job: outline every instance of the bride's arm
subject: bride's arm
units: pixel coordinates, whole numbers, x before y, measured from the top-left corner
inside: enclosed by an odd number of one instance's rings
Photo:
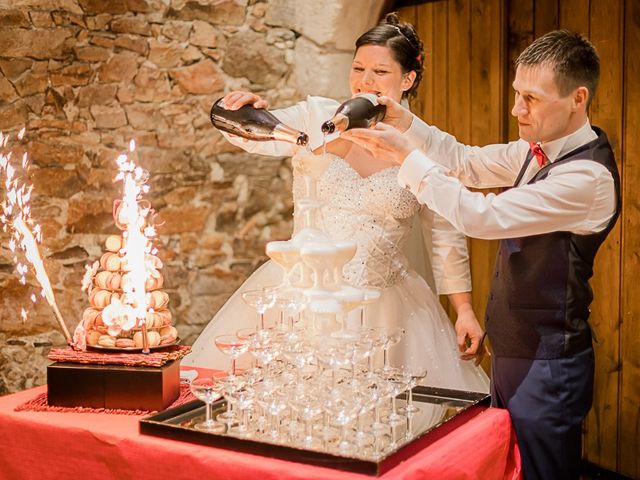
[[[318,153],[324,140],[327,142],[327,151],[340,155],[345,152],[345,145],[352,145],[344,140],[339,139],[339,131],[325,137],[321,130],[321,124],[332,116],[339,105],[336,100],[317,96],[309,96],[304,100],[286,108],[271,110],[269,111],[284,124],[307,134],[309,138],[309,148]],[[222,132],[228,141],[250,153],[254,153],[272,156],[293,156],[303,147],[280,141],[252,141]],[[255,94],[246,93],[238,98],[241,104],[252,103],[264,107],[267,103]],[[243,92],[234,92],[227,96],[237,95]],[[332,151],[337,148],[336,152]]]
[[[291,143],[280,141],[253,141],[221,131],[222,135],[232,144],[248,152],[270,156],[293,156],[300,147]],[[270,110],[270,112],[284,124],[301,131],[306,131],[308,128],[308,110],[307,101],[301,101],[289,107],[281,109]],[[256,99],[257,105],[263,107],[267,105],[258,95],[246,93],[246,102],[239,104],[254,103],[249,99]],[[234,92],[225,96],[225,100],[232,95],[241,92]]]
[[[473,309],[471,292],[450,293],[448,296],[450,302],[456,311],[457,317],[455,324],[455,328],[458,346],[462,359],[468,360],[475,359],[476,366],[479,365],[484,357],[488,352],[484,344],[484,332],[478,321]]]
[[[425,239],[431,239],[431,244],[424,245],[430,254],[431,265],[437,293],[441,295],[454,293],[471,291],[471,277],[469,267],[469,260],[466,237],[455,229],[447,220],[423,206],[420,211],[421,222]]]
[[[456,329],[458,347],[464,359],[470,359],[475,358],[476,364],[480,363],[485,352],[484,347],[481,348],[484,333],[472,308],[471,281],[467,243],[466,237],[455,229],[447,220],[423,206],[421,210],[422,227],[425,231],[424,238],[431,238],[432,245],[426,247],[431,250],[431,260],[437,292],[439,294],[447,294],[449,299],[457,314]]]
[[[222,135],[232,144],[250,153],[253,153],[270,156],[293,156],[302,147],[283,141],[255,141],[247,139],[221,131]],[[306,111],[305,102],[300,102],[290,107],[271,111],[273,115],[286,125],[301,131],[305,130],[301,127]]]

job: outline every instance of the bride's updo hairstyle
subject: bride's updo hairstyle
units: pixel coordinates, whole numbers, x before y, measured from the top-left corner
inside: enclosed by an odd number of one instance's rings
[[[370,45],[386,46],[389,47],[395,60],[399,63],[404,74],[412,71],[416,71],[416,78],[411,88],[404,92],[402,98],[412,98],[416,96],[416,92],[423,75],[423,66],[424,58],[423,45],[417,34],[413,25],[400,21],[398,17],[395,13],[388,13],[383,21],[360,36],[356,41],[356,50],[363,46]]]

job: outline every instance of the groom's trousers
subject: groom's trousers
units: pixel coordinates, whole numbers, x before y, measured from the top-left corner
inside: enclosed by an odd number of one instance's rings
[[[594,365],[593,348],[588,349],[568,357],[552,359],[534,359],[503,357],[493,357],[492,362],[492,406],[508,409],[514,426],[521,455],[524,480],[570,480],[579,478],[582,440],[582,423],[592,404]]]

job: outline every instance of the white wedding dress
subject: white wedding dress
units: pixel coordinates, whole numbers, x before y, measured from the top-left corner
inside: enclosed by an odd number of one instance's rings
[[[390,349],[391,365],[425,366],[428,372],[424,384],[435,386],[488,393],[489,380],[484,371],[471,362],[460,359],[452,323],[426,280],[411,268],[405,254],[406,244],[415,233],[424,233],[430,242],[428,256],[434,263],[435,284],[441,286],[449,293],[468,290],[468,270],[465,259],[451,262],[451,251],[460,249],[460,235],[454,232],[446,221],[420,206],[413,194],[397,185],[397,167],[390,167],[363,178],[343,159],[336,156],[318,182],[317,193],[324,206],[318,219],[320,228],[334,240],[348,239],[357,243],[357,254],[342,270],[345,281],[354,286],[374,286],[382,289],[380,298],[365,309],[365,327],[400,325],[407,331],[401,342]],[[257,313],[245,304],[240,296],[242,291],[278,284],[282,278],[282,268],[269,260],[255,271],[212,319],[193,345],[191,354],[182,360],[182,365],[223,369],[227,369],[231,360],[216,349],[213,339],[219,334],[232,333],[243,327],[256,327]],[[284,123],[308,132],[314,146],[314,123],[318,132],[320,123],[331,116],[338,103],[310,96],[306,101],[288,109],[274,112]],[[294,147],[278,142],[247,142],[237,139],[229,140],[249,151],[283,155],[295,153]],[[294,174],[294,200],[299,199],[304,190],[302,179]],[[280,113],[299,108],[306,116],[303,120]],[[416,232],[414,219],[419,213],[422,220],[422,232]],[[459,242],[453,250],[445,245],[449,242]],[[465,274],[460,273],[460,263],[464,263]]]

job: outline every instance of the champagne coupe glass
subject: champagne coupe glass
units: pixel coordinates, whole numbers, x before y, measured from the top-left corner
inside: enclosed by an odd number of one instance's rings
[[[225,429],[223,425],[212,419],[212,404],[221,397],[222,383],[211,377],[194,378],[190,383],[190,391],[197,399],[205,402],[205,421],[194,425],[194,429],[215,433],[222,433]]]
[[[227,429],[236,421],[237,417],[232,408],[233,392],[243,387],[245,382],[241,377],[235,376],[229,376],[218,379],[222,387],[221,392],[224,397],[225,397],[227,405],[226,411],[217,415],[217,420],[227,425]]]
[[[367,377],[373,377],[375,373],[374,368],[375,350],[382,347],[382,341],[380,336],[376,329],[372,328],[363,328],[358,331],[358,341],[363,342],[369,347],[369,350],[365,352],[361,352],[364,357],[357,360],[360,362],[366,360],[366,365],[363,370]]]
[[[282,334],[275,330],[264,329],[258,332],[250,338],[248,347],[250,352],[258,361],[263,371],[263,378],[267,376],[269,372],[269,368],[271,364],[281,353],[281,340]]]
[[[230,429],[231,432],[239,434],[242,436],[248,436],[250,433],[248,426],[248,411],[254,401],[255,393],[253,387],[245,383],[244,383],[238,388],[230,389],[226,391],[227,397],[226,396],[227,401],[234,404],[240,412],[240,420],[238,425]]]
[[[369,286],[364,289],[364,299],[363,299],[360,311],[360,327],[363,328],[365,323],[365,311],[367,306],[375,302],[380,298],[382,290],[380,288]]]
[[[275,262],[282,267],[284,272],[282,285],[283,289],[289,288],[291,285],[291,275],[294,268],[300,261],[299,246],[291,241],[272,241],[267,243],[266,248],[266,254]]]
[[[387,419],[387,421],[391,427],[391,441],[388,447],[391,451],[398,447],[398,441],[397,428],[406,422],[407,431],[404,438],[408,438],[406,434],[412,427],[412,423],[411,419],[397,412],[396,406],[397,396],[406,391],[409,387],[411,380],[409,373],[404,368],[400,368],[389,379],[392,388],[391,403],[392,410]]]
[[[400,342],[405,333],[404,328],[397,326],[381,327],[380,330],[383,353],[383,366],[381,372],[384,376],[392,373],[396,370],[389,365],[388,349]]]
[[[351,360],[345,348],[346,344],[340,341],[320,337],[316,339],[317,350],[316,355],[317,359],[326,367],[331,371],[331,390],[336,388],[338,376],[338,371],[342,369],[350,366]]]
[[[355,382],[356,378],[356,370],[359,363],[370,357],[372,352],[373,344],[372,340],[365,331],[365,334],[350,341],[347,348],[347,352],[351,363],[352,370],[351,372],[352,382]]]
[[[267,310],[269,310],[275,304],[277,289],[273,287],[265,287],[261,289],[247,290],[240,295],[245,303],[256,310],[259,316],[259,330],[264,330],[265,326],[264,316]]]
[[[293,402],[292,406],[297,412],[298,416],[304,423],[304,434],[303,443],[306,448],[317,448],[321,446],[318,438],[313,436],[313,425],[311,422],[323,413],[324,409],[322,403],[319,401],[317,396],[310,393],[293,397]]]
[[[292,364],[296,369],[296,376],[295,387],[296,393],[304,389],[304,382],[303,371],[304,367],[310,364],[314,356],[314,350],[308,345],[303,342],[298,342],[294,343],[291,343],[284,345],[283,354],[286,360]]]
[[[388,425],[381,422],[380,413],[380,408],[385,400],[391,392],[391,387],[388,381],[381,377],[374,377],[366,379],[366,385],[364,392],[373,407],[374,413],[374,419],[371,428],[375,436],[379,436],[384,434],[388,429]]]
[[[254,327],[249,327],[247,328],[243,328],[236,331],[236,336],[240,339],[247,342],[249,346],[248,350],[251,352],[251,345],[254,337],[267,330],[258,330]],[[243,373],[243,376],[249,381],[254,383],[262,379],[262,373],[261,369],[256,365],[255,356],[251,355],[251,368]]]
[[[392,426],[398,426],[406,421],[406,417],[403,415],[397,412],[396,404],[397,396],[399,395],[408,389],[411,381],[411,377],[407,371],[403,368],[399,369],[388,378],[391,388],[391,403],[392,409],[386,421]]]
[[[300,254],[303,262],[311,268],[313,272],[314,282],[312,288],[307,291],[307,295],[325,294],[328,290],[325,286],[325,282],[324,277],[326,272],[331,266],[337,253],[336,247],[328,244],[316,243],[300,247]]]
[[[296,316],[299,321],[301,314],[305,308],[307,303],[306,297],[303,291],[296,289],[290,289],[281,291],[277,294],[276,305],[280,312],[280,324],[278,328],[283,331],[292,331],[296,322]]]
[[[352,390],[351,395],[352,401],[357,405],[356,430],[354,440],[357,446],[361,447],[373,444],[374,438],[365,426],[365,418],[371,409],[371,405],[366,390],[368,383],[367,378],[362,379],[352,380],[350,385]]]
[[[407,367],[406,370],[410,377],[410,382],[408,387],[408,391],[407,402],[405,406],[400,411],[409,417],[414,414],[421,410],[413,404],[413,388],[417,386],[427,375],[427,369],[423,367],[418,366],[416,367]]]
[[[338,448],[341,453],[350,453],[355,449],[355,444],[348,439],[348,425],[354,421],[358,413],[360,408],[358,404],[347,397],[341,397],[343,398],[338,398],[330,404],[333,423],[339,426],[341,431],[340,440],[338,444]]]
[[[223,334],[215,337],[214,340],[215,344],[220,351],[226,355],[230,356],[232,361],[231,364],[231,368],[229,372],[229,376],[236,376],[236,361],[239,356],[247,352],[249,345],[247,340],[239,338],[236,334]]]
[[[268,435],[272,441],[277,441],[281,440],[280,431],[281,419],[281,415],[288,405],[285,396],[280,391],[276,390],[268,397],[262,397],[262,401],[261,405],[265,412],[269,414],[271,419],[271,428]]]
[[[290,241],[296,245],[300,247],[311,244],[316,243],[331,243],[332,239],[323,231],[319,229],[315,228],[303,227],[293,235]],[[296,207],[298,207],[300,201],[296,202]],[[306,205],[303,201],[303,206]]]
[[[341,303],[341,313],[340,317],[341,325],[341,329],[331,335],[340,338],[357,338],[358,333],[347,329],[347,317],[349,312],[361,305],[364,298],[363,290],[348,286],[344,286],[337,292],[332,293],[332,297]]]
[[[331,243],[331,238],[323,231],[317,228],[304,227],[295,233],[290,241],[299,247],[317,243]],[[293,278],[294,286],[306,289],[311,287],[313,284],[313,280],[312,276],[313,272],[311,268],[303,262],[300,262],[297,266],[300,272],[300,278]],[[296,204],[296,209],[299,209],[300,200]]]
[[[304,292],[297,290],[290,290],[282,295],[282,297],[286,302],[285,313],[288,318],[288,329],[293,330],[297,322],[299,322],[302,314],[306,307],[308,302]]]
[[[287,300],[280,295],[279,294],[276,298],[274,306],[278,313],[278,320],[275,329],[282,332],[286,332],[288,328],[285,322],[285,313],[287,305]]]
[[[333,160],[332,156],[324,154],[317,155],[307,149],[299,151],[292,159],[292,166],[295,172],[303,176],[305,182],[306,198],[314,199],[318,196],[316,189],[318,180],[326,170]]]
[[[315,333],[324,334],[335,322],[337,315],[341,312],[342,306],[337,300],[329,296],[319,297],[310,299],[308,308],[312,315],[313,321],[313,329]]]
[[[357,246],[355,242],[347,240],[334,241],[333,244],[337,250],[337,254],[334,259],[333,284],[339,286],[343,283],[342,272],[344,267],[355,255],[357,250]]]
[[[368,332],[368,336],[372,341],[372,345],[373,349],[371,355],[369,356],[368,373],[371,378],[380,371],[374,369],[376,357],[377,357],[376,352],[382,349],[386,338],[384,334],[384,327],[376,327],[374,328],[365,328],[360,331],[364,331]]]
[[[303,229],[320,231],[318,224],[318,213],[323,205],[319,201],[307,198],[303,198],[296,201],[295,208],[295,214],[301,214],[303,221]]]
[[[268,425],[267,416],[268,413],[266,409],[267,404],[273,394],[279,387],[279,384],[274,378],[264,378],[263,381],[256,383],[254,387],[255,396],[254,401],[258,408],[258,410],[253,418],[255,422],[255,430],[260,434],[264,434],[267,430]]]

